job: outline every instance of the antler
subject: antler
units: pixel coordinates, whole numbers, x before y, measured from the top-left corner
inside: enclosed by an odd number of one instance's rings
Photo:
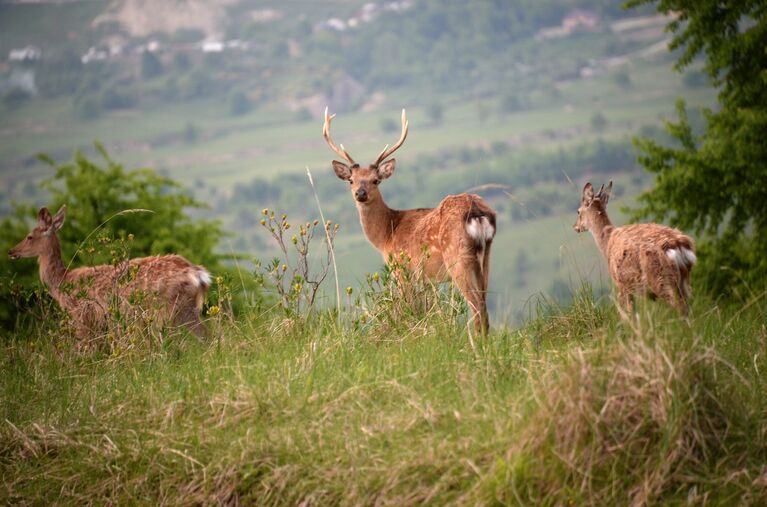
[[[323,135],[330,148],[340,156],[352,165],[356,165],[356,163],[351,157],[341,143],[340,147],[336,146],[332,139],[330,135],[330,126],[332,119],[336,116],[335,114],[331,115],[328,114],[328,107],[326,107],[324,116]]]
[[[383,150],[378,156],[376,160],[372,165],[372,167],[376,167],[383,161],[394,153],[404,142],[407,136],[408,132],[408,122],[405,109],[403,108],[401,117],[402,125],[402,131],[401,136],[397,143],[392,147],[390,149],[388,143]]]

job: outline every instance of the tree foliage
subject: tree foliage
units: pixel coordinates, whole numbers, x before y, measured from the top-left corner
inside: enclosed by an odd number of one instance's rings
[[[64,261],[75,267],[110,262],[110,251],[89,251],[85,239],[101,237],[125,238],[132,233],[129,256],[136,257],[158,254],[177,253],[196,263],[204,265],[213,273],[221,271],[223,257],[214,251],[223,235],[219,222],[189,217],[188,210],[205,208],[203,204],[190,197],[178,183],[149,169],[126,171],[122,165],[112,160],[101,145],[96,148],[104,160],[101,166],[78,151],[71,163],[57,164],[48,157],[40,156],[54,171],[54,175],[39,184],[50,196],[46,203],[28,204],[14,204],[13,214],[0,221],[0,241],[7,250],[22,240],[32,227],[38,208],[44,205],[55,212],[61,205],[67,205],[68,211],[65,226],[58,232]],[[39,283],[37,265],[32,259],[13,261],[4,256],[0,258],[0,276],[3,282],[0,286],[0,324],[6,328],[15,322],[16,310],[11,292],[14,286],[33,287]]]
[[[760,0],[721,1],[713,0],[633,0],[627,6],[657,2],[658,11],[664,13],[676,12],[677,17],[667,27],[674,35],[670,48],[682,51],[676,67],[680,72],[692,64],[700,53],[705,55],[704,69],[719,90],[719,109],[703,111],[708,125],[697,136],[690,124],[684,102],[677,103],[678,121],[668,123],[667,128],[675,142],[675,146],[666,146],[650,139],[637,139],[641,164],[656,175],[655,186],[640,197],[641,208],[634,210],[634,218],[669,219],[673,225],[695,232],[699,237],[700,265],[698,271],[708,288],[717,293],[726,293],[742,285],[761,289],[767,277],[767,170],[767,145],[764,141],[767,128],[767,2]]]
[[[141,74],[144,79],[150,79],[158,76],[162,74],[164,69],[162,64],[159,59],[154,53],[145,50],[142,54],[141,63]]]

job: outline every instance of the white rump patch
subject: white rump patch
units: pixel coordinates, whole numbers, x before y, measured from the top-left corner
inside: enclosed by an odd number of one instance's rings
[[[695,254],[692,250],[686,248],[682,248],[681,251],[682,254],[686,260],[689,266],[693,265],[697,262],[697,258]]]
[[[202,285],[207,286],[211,286],[211,277],[209,273],[203,269],[202,269],[190,274],[190,278],[194,286],[198,286]]]
[[[670,249],[665,251],[666,254],[669,259],[676,263],[679,263],[679,252],[675,249]]]
[[[466,225],[466,230],[470,237],[471,237],[480,245],[484,247],[484,244],[488,241],[492,240],[495,234],[495,229],[486,216],[482,216],[480,217],[476,217],[469,219]]]
[[[476,252],[477,260],[480,267],[484,270],[483,262],[484,252],[487,243],[493,239],[495,233],[495,229],[486,216],[470,218],[467,222],[465,227],[468,234],[475,242],[477,247]]]
[[[684,267],[689,270],[697,261],[696,255],[690,249],[686,248],[682,248],[678,249],[670,249],[666,251],[666,255],[675,263],[680,267]]]

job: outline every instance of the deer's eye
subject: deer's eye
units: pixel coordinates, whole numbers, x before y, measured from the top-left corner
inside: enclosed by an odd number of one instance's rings
[[[353,185],[353,180],[350,179],[348,180],[350,185]]]
[[[380,182],[380,180],[376,179],[372,181],[373,186],[374,185],[378,185]]]
[[[28,235],[27,238],[29,240],[33,239],[32,238],[32,235]]]

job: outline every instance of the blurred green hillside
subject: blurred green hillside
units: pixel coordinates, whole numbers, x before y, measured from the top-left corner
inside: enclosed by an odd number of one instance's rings
[[[674,74],[663,28],[669,21],[640,8],[625,13],[618,3],[599,0],[543,1],[255,1],[189,2],[184,12],[174,12],[175,2],[155,2],[150,10],[140,1],[94,1],[23,4],[0,1],[0,94],[0,213],[8,214],[11,201],[47,203],[36,183],[51,171],[34,157],[39,151],[65,162],[78,147],[90,153],[94,139],[103,142],[112,157],[130,167],[152,167],[184,183],[193,195],[211,207],[200,215],[220,219],[234,235],[220,249],[245,253],[249,257],[269,257],[270,251],[258,222],[260,209],[269,206],[299,220],[318,215],[305,171],[311,169],[326,216],[343,225],[338,245],[342,284],[354,282],[381,266],[380,255],[363,239],[349,191],[330,171],[331,155],[320,134],[324,106],[338,113],[332,135],[363,162],[397,138],[399,109],[408,108],[410,137],[398,153],[397,173],[381,189],[390,206],[401,208],[433,206],[445,195],[470,190],[483,194],[499,212],[499,230],[493,258],[493,303],[497,317],[523,317],[528,296],[541,291],[567,299],[570,282],[606,280],[593,240],[570,230],[581,186],[588,178],[598,183],[614,178],[619,194],[610,208],[614,218],[649,181],[636,164],[630,137],[638,134],[661,137],[662,120],[673,116],[675,98],[683,94],[691,107],[714,104],[715,94],[700,71]],[[10,60],[10,51],[32,45],[40,50],[39,59]]]

